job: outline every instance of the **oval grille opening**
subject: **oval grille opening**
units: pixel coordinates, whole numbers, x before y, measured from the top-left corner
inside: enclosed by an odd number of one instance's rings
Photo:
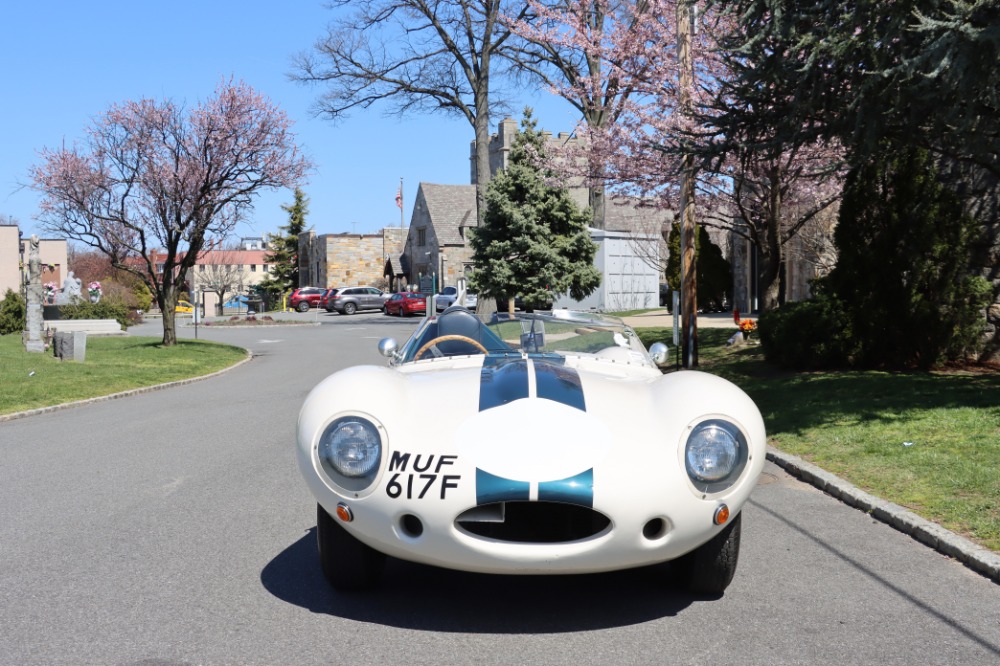
[[[555,502],[535,501],[520,501],[491,504],[473,508],[460,515],[456,520],[459,527],[472,535],[514,543],[564,543],[586,539],[602,532],[610,526],[610,520],[601,513],[586,507]]]

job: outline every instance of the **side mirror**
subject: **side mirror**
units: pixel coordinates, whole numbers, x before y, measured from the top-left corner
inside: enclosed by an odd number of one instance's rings
[[[657,366],[663,366],[669,364],[669,347],[665,344],[661,342],[657,342],[650,345],[649,352],[652,359]]]
[[[393,338],[386,338],[379,341],[378,345],[379,353],[390,360],[398,360],[398,342]]]

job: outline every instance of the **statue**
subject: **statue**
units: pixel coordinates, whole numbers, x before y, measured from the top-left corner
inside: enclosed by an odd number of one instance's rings
[[[62,291],[56,298],[56,304],[61,305],[71,304],[76,302],[81,298],[82,292],[82,281],[78,278],[76,278],[73,271],[69,271],[67,276],[63,283]]]
[[[27,352],[45,352],[45,343],[42,337],[43,326],[41,268],[39,248],[39,239],[35,234],[30,237],[29,252],[29,265],[27,291],[27,310],[26,315],[27,333],[25,343]]]

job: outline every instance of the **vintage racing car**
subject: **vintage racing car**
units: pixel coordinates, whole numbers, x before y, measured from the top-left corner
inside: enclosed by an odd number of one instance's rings
[[[721,594],[734,577],[740,542],[741,511],[765,463],[765,431],[760,412],[745,392],[719,377],[691,370],[664,374],[656,365],[667,363],[667,346],[656,342],[647,353],[635,333],[618,318],[572,311],[480,317],[458,305],[426,318],[403,346],[388,338],[378,344],[389,366],[356,366],[337,372],[318,384],[306,399],[297,423],[297,461],[318,505],[318,547],[323,574],[335,589],[361,589],[378,583],[386,555],[452,569],[501,574],[542,574],[602,572],[676,560],[683,580],[697,593]],[[435,418],[443,404],[448,406],[448,419]]]

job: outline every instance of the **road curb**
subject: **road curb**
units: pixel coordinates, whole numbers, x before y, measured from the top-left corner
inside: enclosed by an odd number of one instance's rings
[[[0,423],[27,417],[39,415],[93,403],[117,399],[141,394],[167,388],[189,384],[215,377],[239,367],[253,359],[253,355],[250,350],[246,350],[246,358],[230,366],[209,374],[165,383],[141,387],[107,395],[101,396],[9,414],[0,415]]]
[[[1000,584],[1000,555],[923,518],[900,506],[869,494],[844,480],[798,457],[768,446],[767,458],[794,476],[808,483],[850,506],[861,510],[943,554],[958,560],[971,569]]]

